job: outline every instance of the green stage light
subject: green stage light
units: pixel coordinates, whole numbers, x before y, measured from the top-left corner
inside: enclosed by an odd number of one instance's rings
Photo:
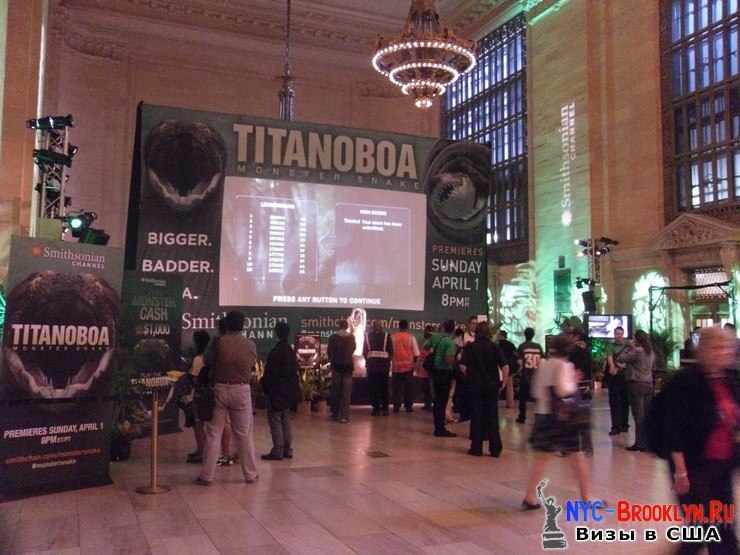
[[[75,217],[70,218],[68,224],[70,228],[74,231],[82,228],[84,224],[84,222],[82,218],[78,216],[73,216]]]
[[[97,219],[97,214],[94,212],[86,211],[82,211],[77,213],[67,215],[64,219],[64,226],[71,231],[73,237],[80,239],[88,231],[93,222]]]

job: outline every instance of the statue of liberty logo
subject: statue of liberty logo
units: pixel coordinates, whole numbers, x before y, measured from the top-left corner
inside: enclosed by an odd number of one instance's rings
[[[562,550],[567,549],[568,545],[565,535],[559,526],[557,520],[563,509],[557,502],[554,496],[547,497],[543,491],[550,481],[543,479],[538,485],[536,489],[537,497],[541,502],[546,515],[542,536],[542,545],[544,550]]]

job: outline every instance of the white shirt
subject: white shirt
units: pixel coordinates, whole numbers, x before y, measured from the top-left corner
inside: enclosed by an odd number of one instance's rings
[[[561,397],[571,395],[577,391],[577,384],[575,368],[573,364],[563,359],[555,358],[550,358],[542,361],[534,377],[533,394],[536,400],[536,414],[542,414],[546,415],[551,413],[551,408],[550,387],[554,387],[557,395]]]

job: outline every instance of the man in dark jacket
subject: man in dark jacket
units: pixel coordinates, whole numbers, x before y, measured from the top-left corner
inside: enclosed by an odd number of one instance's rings
[[[373,410],[371,415],[376,416],[381,414],[388,415],[389,397],[389,375],[393,351],[393,343],[389,334],[384,330],[380,321],[375,320],[371,332],[366,335],[363,352],[366,362],[368,382]]]
[[[353,355],[356,348],[355,338],[347,329],[349,324],[343,319],[339,324],[337,330],[329,339],[327,349],[327,355],[332,367],[332,417],[343,423],[349,422],[353,372]]]
[[[488,440],[490,454],[495,457],[501,456],[502,443],[499,431],[498,412],[498,399],[502,385],[501,376],[506,377],[508,373],[508,366],[499,348],[491,340],[491,332],[488,322],[479,322],[476,327],[475,340],[464,348],[460,361],[465,367],[470,396],[471,421],[470,428],[471,446],[468,454],[480,457],[483,453],[483,441]]]
[[[290,420],[290,410],[296,402],[299,384],[297,359],[294,351],[288,340],[290,332],[290,326],[285,322],[278,322],[275,328],[275,333],[279,341],[269,354],[266,363],[262,384],[267,406],[267,416],[273,443],[271,452],[261,456],[265,460],[280,460],[284,458],[292,458],[293,454]]]

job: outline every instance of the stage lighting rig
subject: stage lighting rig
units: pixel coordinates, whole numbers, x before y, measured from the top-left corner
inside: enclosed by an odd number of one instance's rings
[[[51,150],[39,149],[34,149],[33,154],[35,163],[39,165],[53,165],[57,164],[66,166],[71,168],[72,156]]]
[[[591,288],[600,282],[601,259],[609,254],[612,250],[619,242],[607,237],[596,238],[578,239],[574,240],[574,245],[582,249],[577,254],[578,257],[588,257],[589,267],[589,275],[588,282],[580,282],[587,283]],[[580,288],[579,282],[577,279],[576,284]]]
[[[69,136],[69,129],[74,126],[73,115],[69,114],[65,116],[48,116],[27,120],[26,126],[36,132],[36,147],[33,151],[34,161],[38,168],[36,176],[36,192],[39,196],[38,205],[38,212],[34,213],[34,218],[44,218],[53,219],[65,216],[67,205],[65,201],[64,189],[68,179],[66,172],[71,166],[72,160],[79,151],[78,147],[70,143]]]
[[[74,127],[73,115],[69,114],[65,116],[48,116],[37,118],[27,120],[26,124],[27,128],[44,131],[56,129],[64,129],[68,127]]]

